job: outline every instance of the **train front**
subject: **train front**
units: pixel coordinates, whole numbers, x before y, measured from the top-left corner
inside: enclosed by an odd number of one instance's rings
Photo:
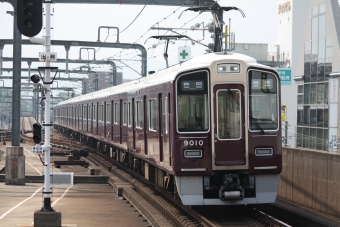
[[[176,99],[175,108],[176,120],[173,157],[175,180],[178,194],[184,205],[221,205],[271,203],[275,202],[279,183],[279,177],[282,167],[282,154],[280,104],[280,81],[277,72],[268,67],[257,64],[255,60],[244,55],[230,54],[212,62],[208,68],[193,71],[179,75],[175,82],[175,91]]]

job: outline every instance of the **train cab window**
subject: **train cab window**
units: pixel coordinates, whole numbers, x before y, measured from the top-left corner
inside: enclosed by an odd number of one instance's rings
[[[217,91],[217,103],[218,101],[217,110],[217,117],[218,121],[217,126],[218,138],[221,140],[235,139],[239,139],[242,137],[241,132],[241,94],[240,90],[228,89],[222,89]]]
[[[149,102],[149,130],[152,131],[156,131],[157,129],[156,120],[157,108],[156,110],[157,100],[155,99],[150,99]]]
[[[136,104],[136,127],[138,128],[142,128],[143,126],[143,108],[142,101],[137,101]]]
[[[259,131],[268,130],[277,130],[279,126],[279,111],[278,102],[279,104],[278,95],[278,79],[274,74],[260,71],[251,70],[247,73],[249,74],[248,80],[249,78],[249,128],[254,131],[261,130]]]
[[[107,123],[111,123],[111,103],[107,103],[106,106],[106,121]]]
[[[127,102],[124,102],[123,105],[123,125],[127,126],[125,125],[127,125],[128,117],[128,107]]]
[[[204,132],[208,131],[210,127],[209,122],[210,117],[209,102],[209,90],[208,71],[199,71],[197,72],[182,75],[177,79],[176,83],[177,101],[177,128],[178,132]]]
[[[118,103],[114,103],[114,124],[120,124],[120,103],[116,102]]]

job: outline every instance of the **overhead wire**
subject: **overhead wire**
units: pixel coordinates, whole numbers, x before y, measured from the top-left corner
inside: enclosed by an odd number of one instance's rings
[[[182,28],[189,23],[195,19],[202,14],[200,13],[197,15],[187,22],[186,22],[180,27],[176,29],[173,30],[176,31],[177,31]],[[159,23],[163,21],[173,14],[177,12],[179,9],[183,7],[184,6],[181,6],[172,13],[160,21],[156,23],[153,25],[151,26],[159,25]],[[171,31],[167,31],[162,35],[166,35],[166,34]],[[149,47],[147,50],[152,49],[150,48],[154,49],[153,47]],[[219,2],[221,0],[217,0],[214,4]],[[119,52],[121,53],[126,50],[125,49],[121,51]],[[157,45],[162,41],[157,41],[159,42],[155,45]],[[182,34],[186,32],[185,30],[184,32],[180,33]],[[148,58],[147,59],[151,59],[152,57]],[[114,55],[113,56],[113,57],[117,55],[118,54]],[[136,51],[133,53],[137,53]],[[150,30],[151,29],[147,30],[150,31]],[[134,44],[136,42],[135,40]],[[140,38],[137,40],[138,41]],[[135,57],[138,55],[134,56]],[[141,59],[144,60],[145,60],[145,59]],[[158,56],[160,56],[159,54]],[[136,62],[135,64],[137,64]]]
[[[191,0],[187,0],[186,2],[182,4],[183,5],[179,7],[161,20],[156,23],[153,25],[151,26],[160,25],[158,24],[166,20],[180,9],[187,6],[185,4],[189,2]],[[111,58],[113,58],[120,55],[121,56],[122,56],[122,52],[126,51],[129,47],[128,47],[113,55],[109,57],[105,58],[107,60]],[[131,46],[135,44],[147,34],[151,29],[146,30],[141,36],[130,45]],[[195,19],[202,14],[200,13],[187,22],[184,23],[180,28],[184,27],[186,25],[190,22]],[[144,6],[140,12],[136,17],[130,24],[130,25],[121,32],[119,33],[121,33],[127,29],[139,16],[144,9],[146,7]],[[132,54],[136,54],[131,59],[137,56],[137,51],[134,51],[134,52],[126,54],[124,55],[126,56]],[[150,59],[150,57],[146,59],[141,59],[141,61],[151,59],[152,57]],[[216,0],[214,4],[218,3],[221,0]],[[170,31],[166,31],[163,35],[167,34]],[[149,47],[147,50],[147,51],[151,49],[153,47]],[[135,63],[131,65],[138,64],[139,63]],[[75,68],[76,69],[81,67],[82,66]],[[88,63],[87,65],[91,64],[92,63]],[[174,30],[177,31],[178,29]],[[172,52],[171,50],[170,52]],[[154,50],[153,51],[154,53]]]
[[[135,21],[143,11],[145,9],[146,5],[144,5],[144,6],[137,16],[135,18],[126,28],[119,32],[119,34],[120,34],[130,27]]]
[[[145,9],[146,5],[144,5],[144,7],[142,9],[130,24],[124,29],[118,33],[119,34],[120,34],[130,27],[136,20],[143,11]],[[108,40],[109,34],[109,32],[105,40],[103,41],[106,42],[107,38]],[[102,47],[101,47],[95,52],[97,53]],[[116,35],[117,35],[117,34],[113,34]]]

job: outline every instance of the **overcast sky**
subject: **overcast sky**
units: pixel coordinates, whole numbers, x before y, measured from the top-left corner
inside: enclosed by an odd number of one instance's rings
[[[65,4],[55,4],[51,7],[54,9],[52,40],[61,40],[98,41],[98,27],[103,26],[109,26],[118,27],[121,31],[127,27],[143,9],[143,5]],[[153,26],[177,28],[189,28],[193,25],[204,22],[205,26],[212,18],[211,13],[184,12],[179,20],[179,16],[187,7],[151,6],[147,5],[134,23],[127,29],[120,34],[119,41],[123,43],[137,43],[145,46],[148,51],[147,71],[165,68],[165,61],[163,57],[164,45],[162,44],[153,49],[152,44],[157,44],[158,40],[150,39],[144,44],[147,38],[154,35],[163,35],[166,31],[148,30]],[[224,21],[228,24],[231,18],[231,31],[236,33],[236,43],[267,43],[269,51],[273,51],[276,43],[277,0],[221,0],[217,2],[222,6],[234,6],[242,9],[246,16],[244,19],[238,11],[224,12]],[[5,12],[14,10],[9,3],[0,3],[0,39],[13,39],[13,17]],[[96,48],[96,59],[101,60],[109,57],[139,60],[139,50],[131,50]],[[206,47],[197,44],[193,45],[187,41],[177,41],[169,46],[169,65],[178,63],[178,46],[191,46],[192,57],[204,54]],[[38,52],[44,51],[43,46],[22,46],[22,57],[38,57]],[[116,42],[117,38],[115,29],[101,29],[101,42]],[[134,79],[141,76],[121,63],[115,62],[119,67],[117,72],[123,72],[124,78]],[[141,72],[141,61],[123,61],[137,72]],[[195,39],[203,39],[203,31],[189,31],[185,34]],[[69,59],[79,59],[79,47],[71,47],[69,54]],[[66,58],[66,53],[64,47],[53,47],[53,51],[57,53],[58,58]],[[13,57],[12,45],[5,45],[3,52],[3,57]],[[104,65],[91,65],[95,71],[108,71],[110,66]],[[93,52],[82,51],[82,59],[93,60]],[[206,44],[211,43],[210,33],[205,32],[205,38],[202,42]],[[4,62],[3,68],[12,68],[12,62]],[[69,64],[69,69],[77,69],[80,64]],[[42,67],[44,63],[33,63],[32,68]],[[65,64],[53,64],[61,69],[65,69]],[[42,37],[44,33],[43,29],[37,37]],[[22,63],[22,68],[27,68],[27,63]],[[11,81],[6,81],[6,85],[11,86]],[[70,75],[78,78],[79,74],[70,74]],[[12,73],[4,72],[3,75],[11,75]],[[23,40],[28,38],[22,35]],[[24,71],[23,76],[28,75]],[[63,86],[67,86],[65,81]],[[181,33],[186,31],[177,31]]]

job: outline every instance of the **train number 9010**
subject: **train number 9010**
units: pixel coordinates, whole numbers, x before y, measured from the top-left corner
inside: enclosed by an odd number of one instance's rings
[[[188,140],[190,141],[186,140],[184,142],[184,146],[203,146],[203,140]]]

